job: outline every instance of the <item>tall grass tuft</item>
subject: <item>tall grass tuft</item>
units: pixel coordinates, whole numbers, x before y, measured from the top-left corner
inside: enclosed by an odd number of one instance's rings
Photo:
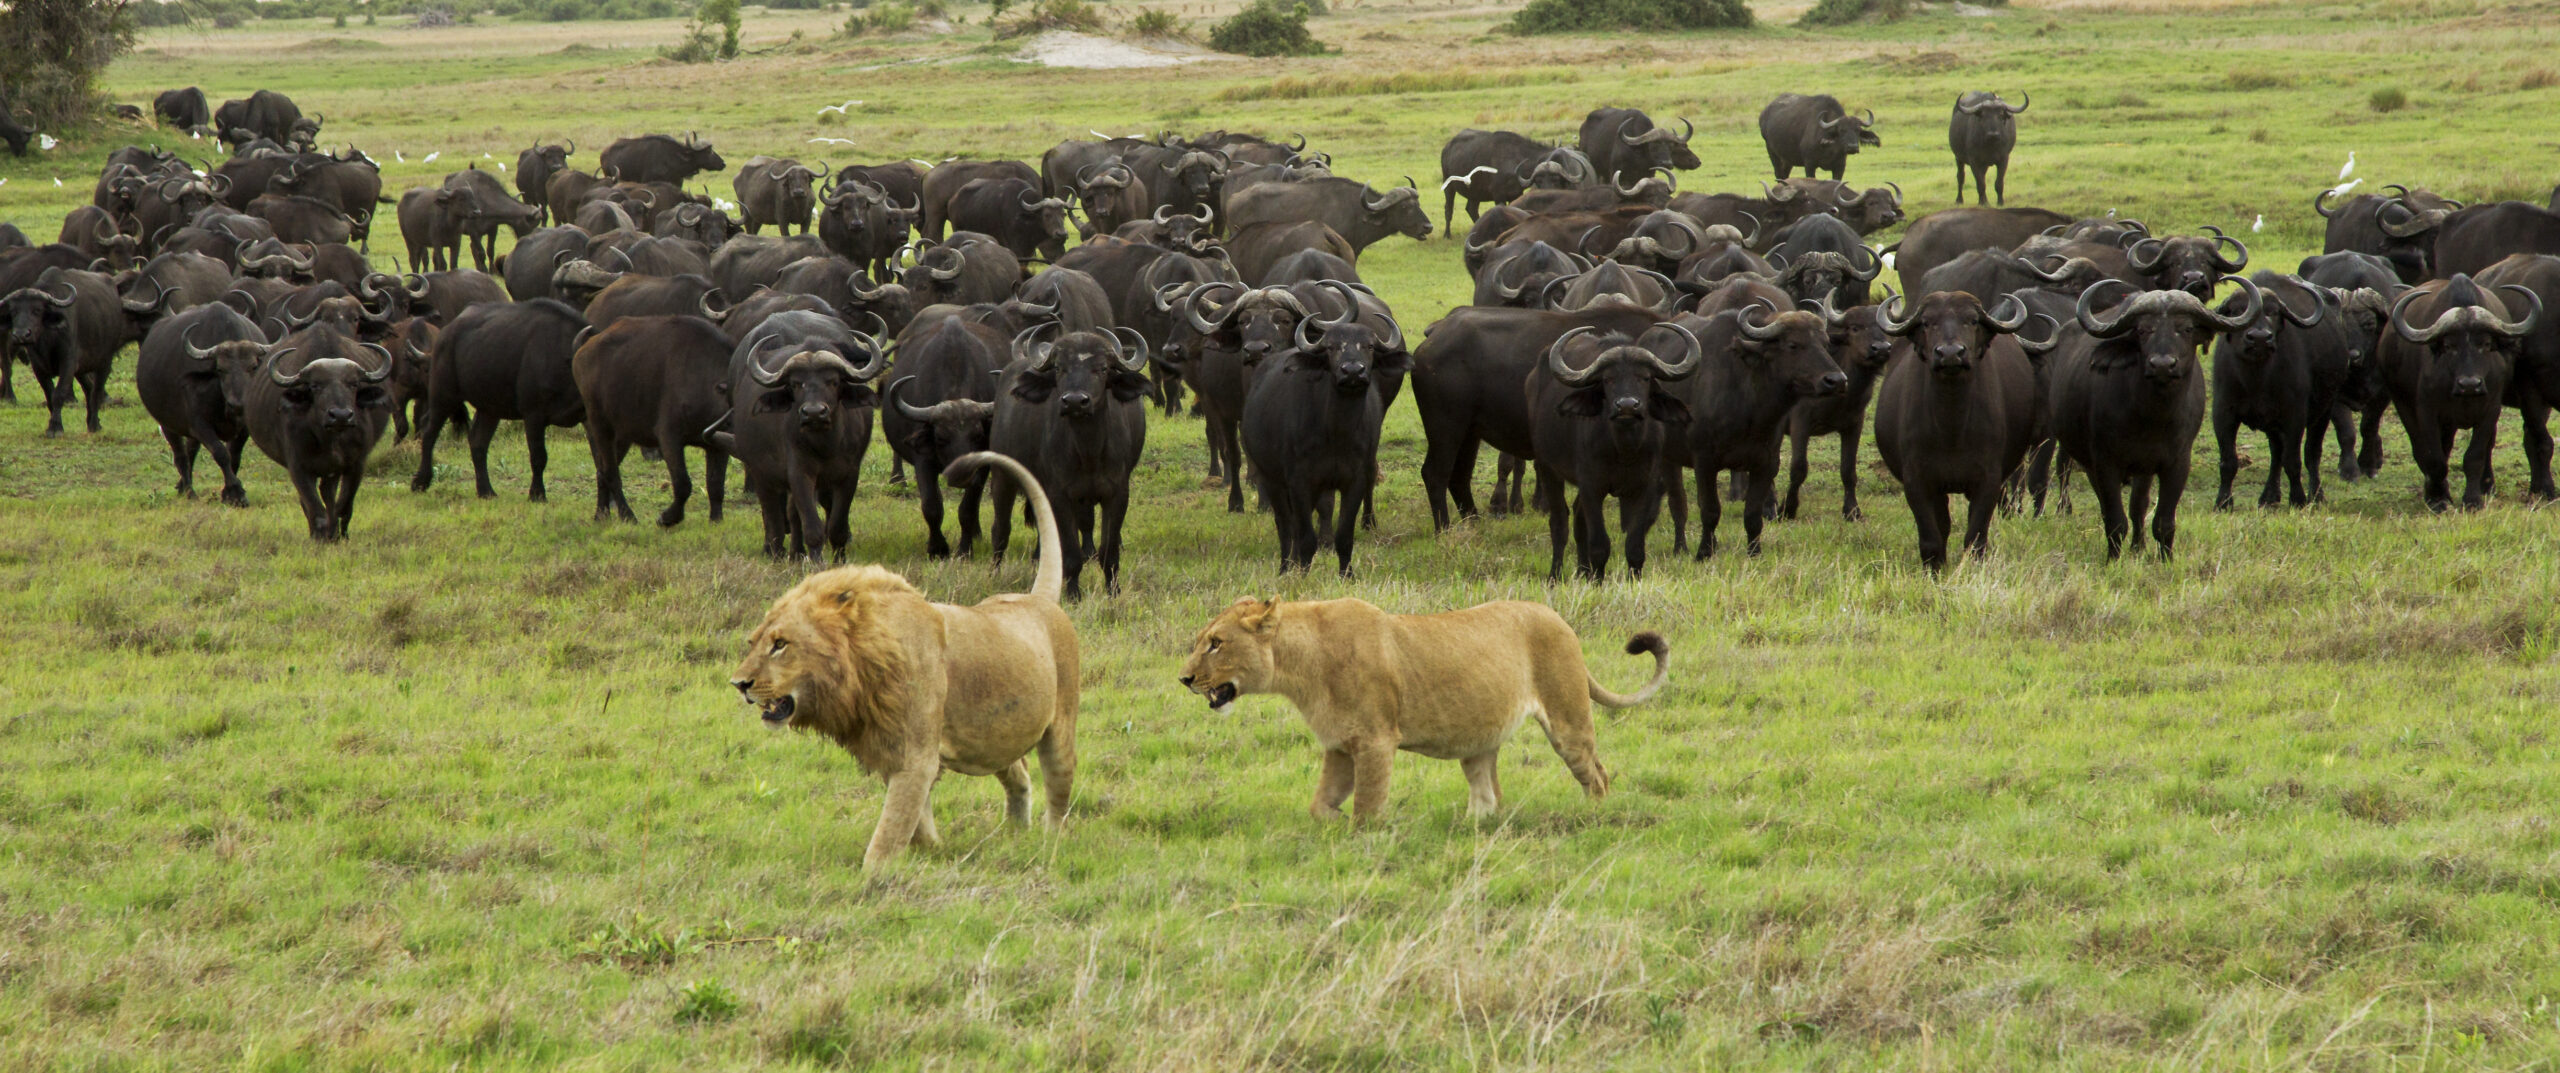
[[[2388,113],[2400,110],[2408,106],[2409,102],[2405,92],[2397,87],[2384,87],[2372,91],[2367,100],[2372,111],[2379,113]]]

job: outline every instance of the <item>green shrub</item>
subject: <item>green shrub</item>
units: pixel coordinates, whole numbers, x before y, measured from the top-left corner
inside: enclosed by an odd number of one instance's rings
[[[844,25],[843,33],[847,36],[857,36],[869,33],[890,34],[902,32],[912,28],[916,20],[915,9],[902,1],[873,5],[852,14]]]
[[[1326,51],[1325,46],[1310,35],[1304,26],[1309,10],[1301,3],[1282,8],[1277,0],[1256,0],[1253,4],[1212,28],[1210,46],[1221,52],[1260,57],[1315,55]]]
[[[1181,22],[1172,12],[1163,10],[1148,10],[1140,13],[1128,23],[1127,28],[1131,34],[1142,37],[1182,37],[1187,35]]]
[[[1712,28],[1746,28],[1753,25],[1753,15],[1742,0],[1532,0],[1507,24],[1514,32],[1526,34],[1626,29],[1643,30],[1671,30]]]
[[[733,1019],[740,1011],[744,1003],[730,990],[714,979],[691,982],[679,991],[679,1002],[673,1018],[679,1023],[717,1023]]]
[[[1080,0],[1037,0],[1019,17],[1008,21],[994,22],[994,38],[999,40],[1025,36],[1052,30],[1061,30],[1095,34],[1104,33],[1107,28],[1107,19],[1099,5]]]
[[[1873,16],[1877,21],[1897,21],[1911,13],[1911,0],[1819,0],[1795,24],[1800,27],[1814,27],[1844,25]]]
[[[2384,87],[2370,92],[2369,105],[2374,112],[2381,113],[2393,112],[2407,107],[2409,102],[2405,92],[2396,87]]]

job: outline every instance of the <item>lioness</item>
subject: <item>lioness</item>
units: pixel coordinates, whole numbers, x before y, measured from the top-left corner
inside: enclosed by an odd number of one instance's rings
[[[880,866],[910,844],[938,845],[928,794],[942,772],[995,776],[1005,789],[1009,822],[1027,825],[1031,806],[1024,755],[1037,748],[1052,826],[1062,821],[1070,803],[1081,656],[1076,631],[1057,603],[1063,585],[1057,525],[1033,477],[1011,458],[981,451],[955,459],[944,473],[955,484],[985,464],[999,467],[1029,490],[1041,546],[1034,586],[1027,595],[996,595],[970,608],[929,602],[901,576],[875,565],[839,567],[808,577],[777,600],[754,633],[731,682],[770,724],[815,730],[836,740],[887,786],[883,814],[863,856],[865,868]]]
[[[1633,696],[1608,691],[1589,676],[1576,633],[1549,607],[1508,600],[1435,615],[1391,615],[1358,598],[1284,604],[1247,597],[1235,602],[1198,633],[1180,681],[1222,714],[1244,693],[1278,693],[1293,701],[1324,749],[1323,770],[1310,812],[1319,819],[1337,818],[1346,795],[1362,820],[1383,810],[1395,750],[1460,761],[1469,785],[1469,812],[1480,817],[1499,808],[1498,750],[1524,717],[1535,716],[1553,747],[1592,799],[1606,796],[1610,777],[1596,755],[1590,704],[1622,709],[1651,700],[1667,682],[1667,643],[1655,632],[1638,633],[1625,646],[1628,654],[1652,653],[1656,664],[1653,679]]]

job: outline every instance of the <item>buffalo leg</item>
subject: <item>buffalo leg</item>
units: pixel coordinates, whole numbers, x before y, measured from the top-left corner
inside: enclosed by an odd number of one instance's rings
[[[2026,481],[2033,503],[2033,516],[2041,518],[2044,513],[2046,497],[2051,477],[2051,466],[2056,450],[2055,442],[2048,439],[2041,442],[2033,449],[2027,470]]]
[[[975,474],[964,484],[957,510],[960,533],[960,540],[957,551],[960,556],[966,557],[980,538],[980,504],[987,477],[981,473]]]
[[[73,386],[71,377],[67,372],[58,377],[37,373],[38,388],[50,414],[48,425],[43,435],[48,438],[62,436],[61,408],[66,404]]]
[[[2367,477],[2377,475],[2385,460],[2380,434],[2380,424],[2388,402],[2382,398],[2369,402],[2359,416],[2359,445],[2357,451],[2357,462],[2360,472]]]
[[[1012,525],[1012,510],[1018,489],[1010,478],[999,472],[990,474],[987,479],[991,492],[991,521],[988,540],[993,563],[1000,565],[1008,549]]]
[[[83,375],[77,378],[82,391],[86,420],[86,431],[92,434],[101,433],[100,411],[106,400],[106,383],[107,375],[103,370]]]
[[[1333,542],[1340,576],[1349,580],[1353,575],[1351,561],[1359,525],[1354,523],[1353,512],[1346,506],[1336,519]],[[1373,486],[1356,486],[1355,490],[1343,492],[1346,502],[1356,494],[1364,506],[1368,503]]]
[[[336,538],[344,539],[350,534],[355,500],[364,475],[363,469],[359,466],[338,477],[333,490],[333,502],[332,506],[333,528]]]
[[[1968,522],[1964,540],[1964,548],[1976,557],[1987,556],[1989,552],[1989,531],[1999,508],[2001,488],[1999,481],[1986,481],[1984,485],[1971,490],[1967,497]]]
[[[824,506],[814,475],[793,464],[786,473],[791,515],[794,531],[792,555],[814,562],[819,559],[827,530],[823,512]]]
[[[2463,467],[2465,482],[2463,505],[2466,510],[2479,510],[2483,505],[2484,499],[2491,486],[2491,457],[2497,430],[2496,414],[2493,412],[2489,420],[2474,428],[2465,455]]]
[[[547,426],[537,421],[524,422],[530,472],[529,500],[533,502],[547,502],[544,478],[547,467]]]
[[[1762,552],[1761,533],[1768,516],[1775,504],[1775,482],[1777,471],[1776,444],[1772,441],[1766,454],[1749,473],[1749,483],[1744,506],[1743,521],[1746,537],[1748,554],[1755,556]]]
[[[927,470],[921,461],[918,466],[918,476],[914,484],[918,497],[919,511],[928,531],[927,549],[929,558],[940,559],[950,557],[951,548],[943,532],[944,506],[940,475]],[[893,454],[893,461],[900,457]]]
[[[1942,569],[1945,563],[1948,528],[1946,499],[1944,495],[1915,481],[1904,483],[1904,494],[1915,523],[1919,556],[1923,566],[1934,572]]]
[[[670,437],[661,437],[661,458],[668,470],[672,502],[657,519],[660,527],[671,528],[681,522],[693,491],[693,483],[684,458],[684,450],[680,440]],[[619,459],[617,451],[617,470],[615,478],[615,495],[620,516],[624,521],[633,521],[634,517],[618,470]]]
[[[1571,499],[1571,521],[1577,578],[1598,581],[1603,579],[1608,551],[1605,533],[1600,513],[1604,505],[1604,495],[1584,488],[1576,488]]]
[[[188,434],[165,428],[161,431],[171,451],[173,465],[177,472],[178,478],[175,490],[177,495],[192,499],[195,495],[192,484],[192,473],[197,450],[198,441]]]
[[[826,535],[833,562],[840,563],[845,562],[850,542],[850,506],[854,493],[849,485],[831,490],[826,512],[828,518]]]
[[[1966,182],[1966,167],[1960,160],[1955,166],[1955,203],[1960,206],[1964,204],[1963,198]]]
[[[1284,487],[1270,497],[1270,514],[1279,549],[1281,572],[1285,574],[1298,568],[1301,521],[1299,517],[1301,511],[1294,488]]]
[[[1550,582],[1561,581],[1563,559],[1568,539],[1567,508],[1561,492],[1561,482],[1542,483],[1538,503],[1547,514],[1551,548]],[[1543,472],[1544,464],[1537,466]]]
[[[1620,502],[1620,528],[1629,579],[1640,578],[1648,560],[1647,542],[1650,530],[1659,514],[1660,489],[1657,485],[1646,487],[1633,496],[1622,496]]]
[[[1444,531],[1452,524],[1451,501],[1454,497],[1453,478],[1463,479],[1462,456],[1471,455],[1472,446],[1461,448],[1454,433],[1431,435],[1426,427],[1426,449],[1421,468],[1425,491],[1435,533]],[[1230,512],[1241,511],[1241,490],[1230,484]]]
[[[2156,542],[2159,556],[2164,562],[2172,557],[2176,533],[2176,515],[2189,475],[2187,465],[2175,465],[2159,476],[2159,494],[2157,506],[2152,521],[2152,534]]]
[[[704,449],[709,520],[715,523],[723,521],[729,455],[724,451],[706,447]]]
[[[2423,479],[2423,500],[2432,511],[2441,512],[2450,507],[2450,496],[2447,472],[2447,437],[2439,434],[2432,421],[2403,409],[2403,422],[2410,444],[2412,461],[2421,472]]]
[[[766,556],[777,560],[785,558],[787,553],[786,539],[790,526],[788,514],[789,505],[787,490],[767,482],[754,484],[752,490],[758,501],[765,532],[764,546]]]
[[[317,481],[306,474],[291,472],[290,476],[300,505],[305,515],[307,532],[311,539],[324,542],[330,539],[330,514],[321,496]]]
[[[1232,419],[1221,420],[1220,443],[1220,457],[1226,475],[1228,494],[1228,512],[1241,514],[1244,510],[1243,497],[1244,482],[1243,471],[1243,459],[1240,436],[1240,422]]]
[[[589,448],[595,469],[596,503],[593,520],[601,522],[613,518],[619,505],[619,520],[630,522],[635,520],[626,503],[621,501],[621,480],[620,465],[627,446],[617,442],[609,429],[602,426],[601,422],[590,421],[586,430]]]
[[[495,490],[488,477],[487,454],[499,421],[494,410],[483,406],[473,416],[468,431],[468,443],[475,473],[475,494],[482,499],[495,498]]]
[[[2145,473],[2132,475],[2128,480],[2130,505],[2129,510],[2129,539],[2133,549],[2138,553],[2145,544],[2144,523],[2150,512],[2153,475]]]
[[[2355,481],[2364,476],[2357,461],[2356,412],[2343,403],[2335,403],[2322,423],[2334,430],[2338,452],[2337,476],[2344,481]]]
[[[1798,514],[1800,489],[1807,479],[1809,468],[1809,444],[1812,431],[1801,422],[1790,422],[1788,433],[1791,450],[1789,465],[1787,491],[1777,512],[1780,517],[1793,520]]]
[[[2302,473],[2308,488],[2308,502],[2325,502],[2321,470],[2321,455],[2329,428],[2325,420],[2317,420],[2296,431]]]
[[[2005,206],[2005,176],[2007,164],[2005,158],[1995,165],[1994,191],[1997,198],[1996,206]],[[1979,200],[1979,193],[1977,189],[1977,204]]]
[[[1455,206],[1457,198],[1457,191],[1455,187],[1444,187],[1443,238],[1451,237],[1453,233]],[[1471,198],[1469,204],[1471,216],[1475,208],[1475,201]]]
[[[2214,504],[2217,509],[2229,509],[2235,505],[2234,486],[2239,469],[2237,442],[2239,423],[2235,409],[2228,405],[2216,405],[2212,419],[2218,449],[2219,469],[2219,488]]]
[[[1717,533],[1722,513],[1721,500],[1716,487],[1716,469],[1702,464],[1694,472],[1699,531],[1695,554],[1696,560],[1703,561],[1715,554]]]
[[[222,500],[226,505],[244,508],[247,504],[244,489],[239,478],[239,465],[248,442],[248,436],[245,430],[237,437],[223,444],[223,453],[217,456],[217,462],[223,466],[225,478]]]
[[[2111,561],[2119,559],[2127,530],[2126,512],[2122,496],[2122,478],[2112,470],[2093,467],[2086,473],[2092,492],[2098,500],[2107,547],[2107,558]]]
[[[2521,408],[2525,449],[2530,471],[2529,496],[2546,501],[2560,497],[2560,490],[2555,490],[2552,470],[2553,438],[2548,426],[2551,405],[2538,392],[2527,389]]]
[[[1863,514],[1857,503],[1856,493],[1858,480],[1857,451],[1862,435],[1862,420],[1853,417],[1853,423],[1841,433],[1839,473],[1842,484],[1842,518],[1849,521],[1862,521]]]
[[[2279,467],[2287,483],[2286,490],[2289,503],[2295,507],[2303,507],[2310,501],[2305,489],[2301,447],[2302,429],[2297,426],[2280,427],[2271,440],[2279,462]],[[2262,493],[2262,499],[2272,506],[2273,497]]]

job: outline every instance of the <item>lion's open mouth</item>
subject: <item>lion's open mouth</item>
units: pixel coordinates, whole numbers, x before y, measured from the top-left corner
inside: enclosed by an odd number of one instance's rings
[[[795,698],[787,694],[764,702],[761,706],[761,714],[764,721],[773,724],[787,723],[793,715],[795,708]]]
[[[1223,713],[1234,701],[1238,695],[1238,688],[1233,683],[1223,683],[1209,689],[1204,695],[1214,712]]]

